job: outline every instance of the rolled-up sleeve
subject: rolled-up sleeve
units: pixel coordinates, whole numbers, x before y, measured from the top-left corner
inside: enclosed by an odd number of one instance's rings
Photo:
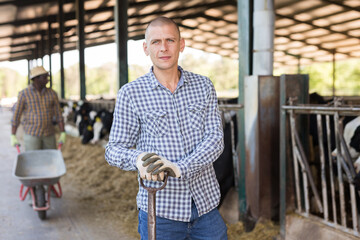
[[[22,112],[23,112],[25,105],[25,98],[23,92],[19,92],[17,101],[15,107],[13,115],[11,122],[11,124],[12,126],[17,128],[19,126]]]
[[[136,160],[137,156],[142,152],[135,149],[130,149],[136,144],[140,129],[140,121],[131,103],[131,99],[126,95],[126,91],[123,88],[119,90],[116,102],[114,113],[114,117],[108,143],[105,150],[105,159],[110,165],[115,166],[121,169],[129,171],[136,171]]]

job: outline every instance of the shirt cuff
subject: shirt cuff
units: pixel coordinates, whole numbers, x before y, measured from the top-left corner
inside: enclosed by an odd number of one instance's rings
[[[130,159],[132,166],[134,166],[137,170],[136,163],[137,159],[140,154],[144,152],[139,150],[134,150],[132,154],[131,155]]]

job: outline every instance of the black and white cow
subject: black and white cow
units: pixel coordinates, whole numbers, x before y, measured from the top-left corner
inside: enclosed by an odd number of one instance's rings
[[[90,123],[91,119],[90,118],[90,113],[92,110],[90,103],[86,102],[79,101],[76,110],[74,117],[75,124],[79,131],[79,135],[82,136],[85,130]]]
[[[90,142],[93,144],[97,143],[97,142],[105,136],[110,133],[113,117],[113,113],[105,109],[103,109],[99,111],[94,115],[93,116],[93,111],[90,112],[90,121],[86,126],[83,133],[82,142],[84,144],[86,144]]]
[[[356,117],[356,118],[348,122],[345,126],[343,132],[343,136],[349,152],[350,156],[353,160],[356,171],[358,174],[360,171],[360,117]],[[332,153],[333,157],[337,155],[337,149],[335,149]]]

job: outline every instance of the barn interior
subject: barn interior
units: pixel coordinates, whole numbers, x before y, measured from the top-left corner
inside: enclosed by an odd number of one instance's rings
[[[275,0],[271,1],[257,0],[192,0],[188,1],[172,0],[39,0],[2,0],[0,4],[0,61],[28,60],[28,71],[47,55],[59,53],[61,66],[60,75],[61,91],[58,95],[65,101],[66,87],[64,82],[63,52],[77,49],[79,54],[80,89],[79,100],[86,100],[85,48],[116,42],[118,60],[117,64],[119,88],[128,82],[127,40],[143,40],[147,24],[156,17],[163,15],[173,19],[179,26],[188,47],[239,60],[238,99],[234,106],[222,105],[222,112],[235,114],[237,127],[232,133],[237,139],[237,144],[230,149],[234,154],[230,157],[233,167],[237,214],[240,221],[247,223],[250,231],[260,219],[271,219],[280,224],[280,237],[300,234],[293,224],[308,227],[308,222],[299,223],[300,219],[287,216],[288,211],[296,212],[308,221],[323,222],[328,229],[322,231],[325,236],[333,235],[332,229],[348,234],[349,238],[360,235],[358,223],[353,221],[357,216],[356,211],[360,206],[353,203],[358,196],[350,193],[351,206],[334,208],[331,213],[338,212],[337,216],[329,217],[330,213],[325,214],[325,195],[317,196],[325,189],[330,188],[330,181],[326,187],[302,185],[307,181],[311,182],[311,170],[306,167],[299,146],[302,139],[305,155],[313,151],[305,135],[309,121],[304,117],[296,118],[296,114],[316,114],[334,116],[358,115],[359,110],[353,97],[350,106],[347,101],[336,104],[335,73],[333,77],[333,95],[326,98],[333,100],[332,105],[320,106],[306,106],[309,102],[309,75],[300,74],[300,67],[321,62],[330,62],[335,66],[337,62],[360,57],[360,2],[356,0]],[[288,74],[284,72],[279,76],[273,76],[273,68],[296,66],[299,74]],[[307,193],[323,211],[319,213],[311,212],[303,193]],[[288,176],[297,175],[297,163],[307,174],[294,178]],[[341,200],[344,194],[334,195],[329,199],[340,199],[340,206],[345,206],[345,200]],[[289,119],[293,119],[301,127],[290,128]],[[305,129],[297,141],[294,136],[297,129]],[[347,184],[344,191],[354,192],[354,184]],[[312,165],[318,165],[318,175],[322,175],[320,162]],[[52,74],[52,66],[50,61],[46,67]],[[351,171],[349,181],[355,178]],[[108,103],[97,102],[100,106]],[[331,173],[325,173],[325,178]],[[298,155],[292,153],[299,151]]]

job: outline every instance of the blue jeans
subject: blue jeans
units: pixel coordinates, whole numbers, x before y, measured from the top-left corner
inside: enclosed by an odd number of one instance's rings
[[[156,239],[159,240],[222,240],[227,240],[227,228],[217,208],[216,208],[200,217],[199,218],[197,210],[193,202],[190,222],[184,222],[171,220],[164,218],[160,217],[156,217]],[[140,210],[138,215],[139,221],[138,231],[141,236],[141,240],[148,240],[147,217],[147,212]]]

